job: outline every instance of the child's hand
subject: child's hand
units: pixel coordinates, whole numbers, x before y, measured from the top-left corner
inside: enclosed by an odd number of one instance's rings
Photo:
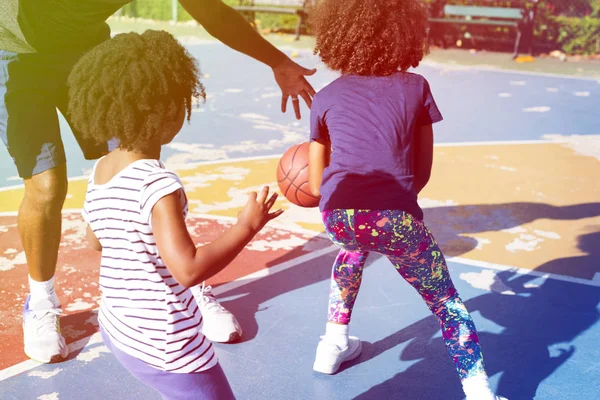
[[[249,195],[248,201],[242,210],[238,214],[238,223],[247,227],[255,233],[259,232],[265,225],[269,221],[277,217],[283,213],[282,209],[269,213],[277,198],[277,193],[275,193],[266,201],[269,191],[269,187],[265,185],[259,194],[252,192]]]

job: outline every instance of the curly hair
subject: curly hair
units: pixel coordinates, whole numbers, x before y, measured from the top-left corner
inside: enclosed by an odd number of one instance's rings
[[[427,10],[422,0],[318,0],[310,12],[312,27],[316,35],[316,46],[314,51],[330,69],[346,74],[354,74],[366,76],[386,76],[418,66],[424,55],[428,53],[427,34]]]
[[[83,136],[102,143],[114,138],[120,139],[120,148],[127,150],[144,150],[148,143],[159,137],[166,123],[175,119],[184,105],[187,121],[191,116],[192,99],[205,100],[205,91],[200,79],[200,71],[195,60],[187,51],[172,35],[166,32],[148,30],[142,34],[132,33],[119,34],[94,48],[81,57],[72,70],[68,80],[69,94],[68,112],[72,125]]]

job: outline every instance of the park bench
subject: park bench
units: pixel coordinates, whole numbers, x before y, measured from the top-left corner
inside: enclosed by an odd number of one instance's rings
[[[233,6],[233,8],[245,15],[253,24],[254,20],[254,14],[258,12],[263,13],[285,14],[292,15],[297,15],[298,19],[295,34],[295,40],[299,40],[301,28],[306,20],[307,16],[306,8],[310,0],[240,0],[240,5],[236,6]],[[284,6],[295,6],[293,7],[275,7],[279,5]]]
[[[514,44],[513,58],[517,58],[523,32],[527,34],[527,41],[526,46],[528,50],[528,54],[531,55],[532,51],[533,22],[537,0],[533,0],[531,9],[526,8],[526,2],[521,2],[519,7],[504,7],[490,6],[468,5],[456,5],[446,4],[443,8],[443,15],[430,17],[428,22],[438,24],[477,25],[489,26],[512,27],[516,29],[516,36]]]

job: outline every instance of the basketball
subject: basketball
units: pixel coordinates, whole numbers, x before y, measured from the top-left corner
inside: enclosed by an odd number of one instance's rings
[[[291,202],[296,205],[303,207],[314,207],[318,206],[320,198],[313,196],[310,191],[308,180],[308,163],[309,143],[305,142],[291,147],[283,154],[278,164],[277,171],[277,180],[281,193]]]

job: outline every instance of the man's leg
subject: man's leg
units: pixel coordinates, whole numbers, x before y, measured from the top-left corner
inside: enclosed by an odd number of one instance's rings
[[[29,275],[34,281],[43,282],[50,280],[55,274],[56,264],[61,235],[61,212],[67,190],[67,183],[66,164],[62,164],[54,168],[45,171],[24,180],[25,194],[18,215],[18,226],[21,239],[27,258]]]
[[[67,193],[66,163],[24,179],[25,195],[18,214],[18,227],[28,264],[30,294],[27,299],[24,314],[24,349],[27,356],[37,361],[44,362],[56,361],[69,355],[66,343],[60,332],[59,319],[60,313],[60,303],[54,289],[54,277],[61,235],[61,210]]]
[[[61,232],[61,209],[65,199],[67,186],[65,156],[60,134],[52,86],[55,81],[44,73],[45,66],[32,58],[25,63],[19,54],[0,52],[0,136],[12,157],[20,177],[24,178],[25,194],[18,216],[18,227],[28,263],[30,294],[27,298],[23,315],[24,342],[25,352],[30,358],[43,362],[49,362],[57,358],[67,357],[68,350],[59,328],[60,305],[54,289],[54,275]]]

